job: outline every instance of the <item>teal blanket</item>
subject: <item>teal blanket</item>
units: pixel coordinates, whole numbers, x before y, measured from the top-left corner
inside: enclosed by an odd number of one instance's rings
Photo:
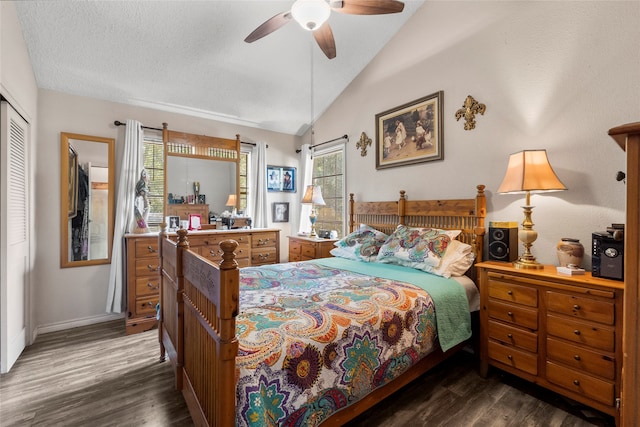
[[[411,268],[392,264],[368,263],[350,260],[342,258],[333,257],[313,260],[312,262],[331,268],[338,268],[362,274],[409,283],[419,287],[427,292],[433,298],[436,314],[436,324],[438,336],[442,350],[446,351],[471,337],[471,322],[468,301],[464,287],[455,280],[442,277]]]

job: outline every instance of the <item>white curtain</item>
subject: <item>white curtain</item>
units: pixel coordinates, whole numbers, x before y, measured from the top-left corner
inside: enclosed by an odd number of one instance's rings
[[[252,162],[252,172],[250,178],[249,188],[255,189],[252,196],[252,205],[254,209],[252,221],[253,227],[263,228],[267,227],[268,215],[267,201],[266,172],[267,165],[266,158],[266,143],[262,142],[257,142],[253,151]]]
[[[313,162],[312,156],[313,152],[310,144],[303,144],[301,148],[299,165],[300,165],[299,181],[301,184],[299,188],[300,189],[299,194],[300,198],[299,202],[301,202],[307,186],[312,184]],[[304,205],[300,204],[301,208],[298,220],[298,233],[310,233],[311,229],[311,224],[309,220],[309,216],[311,212],[311,205]]]
[[[143,166],[143,153],[144,149],[142,124],[134,120],[127,120],[124,148],[121,165],[116,201],[115,221],[108,292],[107,297],[106,312],[111,313],[120,313],[123,309],[124,277],[125,277],[124,248],[123,236],[129,231],[134,221],[135,186]]]

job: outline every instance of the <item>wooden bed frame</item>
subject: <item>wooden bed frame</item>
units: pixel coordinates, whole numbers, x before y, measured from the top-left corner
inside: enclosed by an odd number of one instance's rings
[[[175,373],[175,388],[182,391],[195,426],[235,426],[235,399],[236,393],[235,360],[238,350],[235,319],[239,310],[239,270],[233,253],[238,244],[231,240],[221,241],[220,246],[224,253],[222,262],[219,267],[189,249],[186,230],[178,230],[178,243],[168,239],[166,233],[161,233],[159,246],[162,269],[159,332],[161,362],[168,355]],[[475,198],[469,199],[421,201],[407,200],[402,190],[398,201],[380,202],[357,202],[351,193],[349,204],[349,230],[353,231],[361,223],[370,225],[390,235],[399,223],[410,226],[463,230],[458,239],[473,246],[477,260],[482,260],[485,229],[486,203],[483,185],[478,185]],[[323,426],[341,425],[359,415],[464,347],[466,343],[462,343],[443,353],[438,344],[434,351],[389,384],[379,388],[359,401],[336,413],[323,422]],[[475,268],[469,269],[469,275],[475,279]]]

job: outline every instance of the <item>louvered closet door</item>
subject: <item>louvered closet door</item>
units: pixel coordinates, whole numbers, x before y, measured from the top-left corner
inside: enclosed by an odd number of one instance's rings
[[[26,321],[27,295],[29,275],[29,193],[28,170],[28,123],[6,102],[2,100],[0,115],[1,142],[0,161],[1,170],[0,179],[1,198],[0,205],[0,253],[1,264],[0,281],[0,373],[6,373],[11,368],[26,345]]]

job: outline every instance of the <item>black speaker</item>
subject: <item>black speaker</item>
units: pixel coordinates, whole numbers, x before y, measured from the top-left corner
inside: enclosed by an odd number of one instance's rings
[[[489,246],[488,248],[489,260],[512,262],[518,258],[518,233],[517,222],[516,225],[512,227],[509,223],[507,227],[495,227],[490,225],[489,232]]]

